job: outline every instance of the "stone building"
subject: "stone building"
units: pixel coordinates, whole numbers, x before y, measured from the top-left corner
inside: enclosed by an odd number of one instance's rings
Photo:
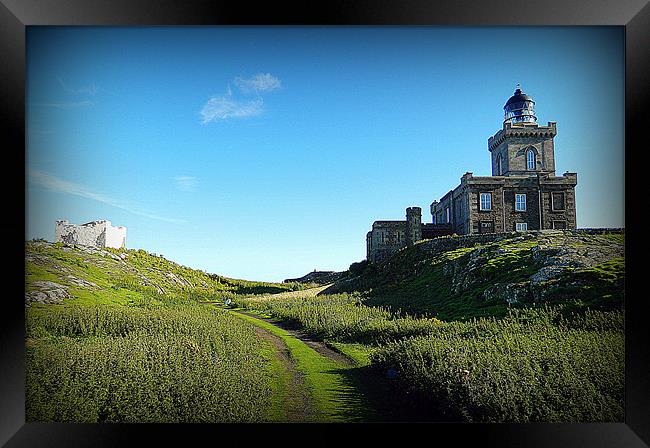
[[[422,223],[420,207],[410,207],[406,209],[406,221],[375,221],[372,226],[372,230],[368,232],[366,237],[367,249],[367,259],[371,262],[378,262],[383,260],[402,248],[411,245],[420,240],[433,238],[451,233],[451,225],[443,224]]]
[[[461,234],[487,233],[552,229],[576,229],[575,187],[577,183],[577,173],[566,172],[561,176],[555,176],[554,138],[557,133],[556,122],[549,122],[544,126],[537,123],[532,98],[517,88],[514,94],[504,105],[505,117],[502,129],[488,139],[488,149],[491,154],[492,176],[474,176],[470,171],[462,176],[460,185],[430,205],[434,223],[450,224],[454,233]]]
[[[403,247],[422,239],[451,234],[468,234],[553,229],[576,229],[575,187],[577,183],[577,173],[566,172],[561,176],[555,175],[554,138],[557,133],[556,122],[549,122],[544,126],[537,123],[533,99],[518,88],[505,104],[503,128],[488,140],[488,149],[491,155],[492,176],[475,176],[470,171],[462,176],[459,185],[429,206],[433,218],[431,224],[422,224],[420,207],[407,208],[407,221],[376,221],[367,235],[367,259],[372,262],[381,261]]]
[[[112,226],[110,221],[104,220],[94,221],[79,225],[71,224],[66,220],[57,220],[55,224],[55,242],[62,242],[68,244],[76,244],[89,246],[119,248],[124,248],[126,243],[126,227],[122,226]]]

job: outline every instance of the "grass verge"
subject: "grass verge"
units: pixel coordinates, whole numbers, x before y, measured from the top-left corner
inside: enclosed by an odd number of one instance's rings
[[[336,422],[362,420],[366,411],[363,400],[345,372],[354,369],[324,357],[287,331],[263,320],[233,311],[233,314],[263,329],[280,338],[287,346],[298,370],[303,376],[313,407],[313,419],[317,422]]]

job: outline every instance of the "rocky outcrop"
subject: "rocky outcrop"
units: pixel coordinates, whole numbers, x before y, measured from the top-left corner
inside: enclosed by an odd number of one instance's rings
[[[183,287],[192,288],[193,286],[189,281],[179,276],[178,276],[171,272],[164,274],[169,278],[175,283]]]
[[[481,315],[482,311],[519,303],[566,303],[614,307],[622,305],[624,269],[624,233],[621,229],[587,230],[571,230],[538,231],[444,237],[423,241],[403,250],[381,263],[371,264],[360,275],[341,280],[324,293],[360,291],[368,294],[372,304],[397,307],[407,312],[434,312],[446,318],[468,317]]]
[[[67,291],[68,287],[51,281],[34,281],[31,285],[34,289],[26,292],[25,297],[25,305],[29,306],[34,303],[41,303],[45,304],[58,303],[62,302],[64,299],[72,297],[70,293]]]
[[[569,234],[562,232],[547,232],[546,234],[528,235],[508,241],[504,248],[499,244],[489,245],[471,251],[468,256],[443,264],[443,271],[451,280],[451,290],[454,295],[483,285],[483,298],[487,301],[501,301],[510,304],[526,300],[535,302],[543,300],[552,293],[556,282],[579,270],[594,267],[612,259],[624,257],[624,245],[608,238],[589,235]],[[506,258],[510,255],[519,259],[518,263],[503,263],[503,269],[531,270],[531,272],[516,281],[498,282],[484,287],[490,263],[500,266],[499,257]],[[529,247],[524,243],[535,241],[535,246]],[[512,244],[519,242],[523,245]]]
[[[91,288],[97,288],[97,284],[93,282],[78,278],[71,275],[67,275],[65,278],[71,283],[76,286],[86,289]]]

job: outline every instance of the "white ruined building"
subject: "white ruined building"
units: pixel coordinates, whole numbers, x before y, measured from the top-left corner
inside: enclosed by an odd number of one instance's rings
[[[126,243],[126,227],[122,226],[113,227],[110,221],[104,220],[94,221],[80,225],[71,224],[66,220],[57,220],[55,226],[55,242],[62,242],[68,244],[76,244],[90,246],[118,248],[124,248]]]

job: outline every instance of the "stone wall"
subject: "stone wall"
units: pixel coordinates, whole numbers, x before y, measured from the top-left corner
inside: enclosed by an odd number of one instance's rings
[[[492,176],[527,174],[531,172],[527,168],[526,151],[532,148],[535,154],[536,164],[535,171],[542,171],[553,175],[555,171],[554,144],[553,140],[557,132],[556,122],[548,122],[548,126],[541,126],[537,124],[518,124],[504,123],[503,128],[492,137],[488,138],[488,149],[491,153],[492,163]],[[502,172],[498,172],[497,156],[501,156]]]
[[[462,247],[466,247],[470,244],[482,244],[518,238],[523,239],[533,238],[545,234],[560,234],[564,233],[572,235],[579,235],[583,233],[591,235],[610,234],[625,234],[624,229],[618,228],[591,228],[587,229],[561,230],[553,230],[549,229],[524,232],[513,232],[482,234],[474,234],[455,236],[444,236],[429,240],[425,240],[418,243],[418,247],[427,251],[434,252],[440,252],[458,249]]]
[[[446,222],[447,207],[453,232],[460,234],[507,232],[516,230],[516,223],[526,223],[528,230],[551,229],[556,228],[553,223],[560,223],[567,229],[575,229],[577,225],[576,220],[575,188],[578,176],[574,173],[566,173],[562,176],[531,175],[525,176],[474,176],[469,172],[462,176],[460,185],[431,205],[432,213],[437,216],[436,221]],[[552,193],[564,193],[564,209],[555,211],[551,199]],[[491,193],[491,208],[487,210],[480,210],[480,193]],[[518,211],[515,206],[515,194],[526,194],[526,211]]]
[[[125,247],[126,239],[126,227],[121,226],[113,227],[110,221],[104,220],[94,221],[80,225],[71,224],[66,220],[57,220],[55,226],[55,242],[62,242],[68,244],[75,244],[87,246],[105,247],[120,248]]]
[[[126,247],[126,227],[122,226],[112,226],[109,221],[107,221],[106,232],[106,236],[105,247],[117,248],[121,248]]]
[[[373,263],[380,262],[391,256],[404,247],[412,245],[423,239],[430,238],[434,238],[443,235],[448,235],[452,233],[452,229],[451,225],[441,224],[421,223],[421,207],[409,207],[406,211],[407,221],[376,221],[373,223],[372,230],[368,232],[366,236],[367,246],[367,260]]]
[[[409,246],[422,239],[421,207],[410,207],[406,209],[406,244]]]
[[[379,262],[393,254],[401,248],[406,246],[406,221],[374,221],[372,229],[367,235],[367,259],[371,262]]]
[[[542,188],[542,219],[544,228],[553,228],[554,221],[565,221],[568,229],[577,229],[575,190],[575,186],[577,183],[577,173],[566,173],[560,177],[549,177],[543,179]],[[564,210],[554,210],[552,200],[552,193],[564,192]]]
[[[502,231],[508,232],[516,230],[516,223],[526,223],[529,230],[540,230],[540,212],[539,189],[532,185],[527,185],[523,183],[519,186],[507,188],[502,191],[504,204],[503,211],[505,219]],[[515,203],[515,194],[526,194],[525,211],[520,211],[516,210]]]
[[[445,224],[438,224],[426,223],[421,226],[422,239],[429,239],[436,238],[442,236],[451,235],[453,232],[451,225]]]

